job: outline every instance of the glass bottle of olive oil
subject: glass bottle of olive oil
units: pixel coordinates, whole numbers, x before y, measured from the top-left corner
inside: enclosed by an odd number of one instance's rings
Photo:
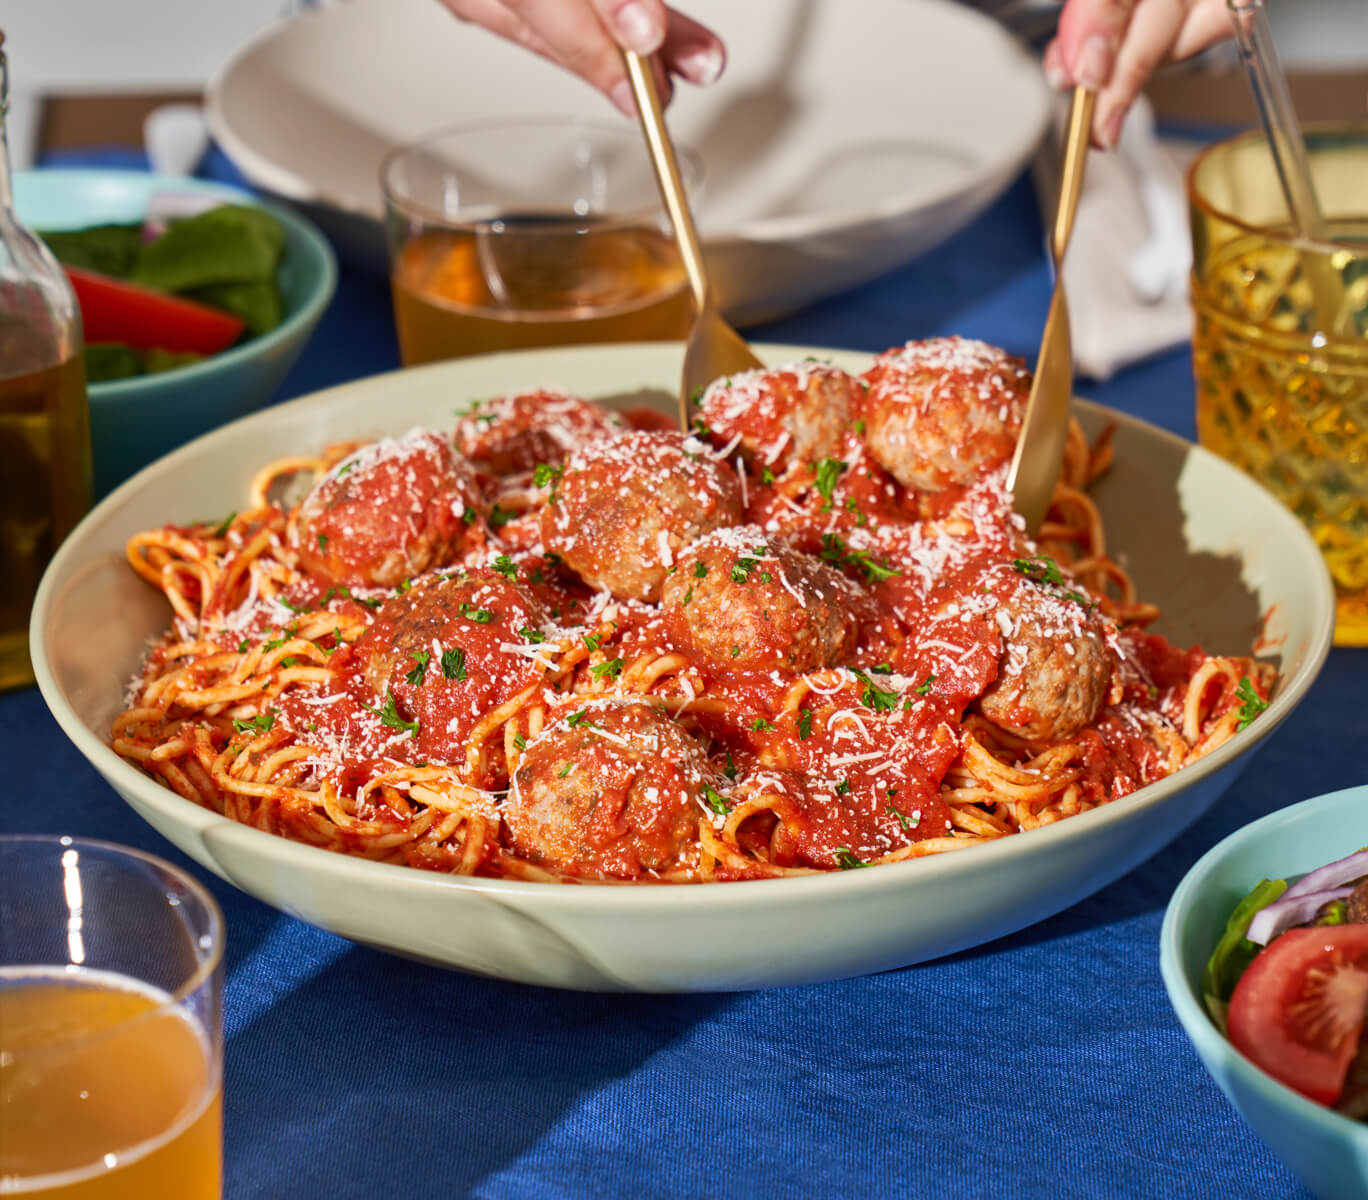
[[[84,513],[91,502],[91,454],[79,308],[62,270],[37,237],[20,224],[13,208],[5,119],[9,96],[3,35],[0,31],[0,690],[33,682],[27,634],[30,612],[41,573],[57,546]]]

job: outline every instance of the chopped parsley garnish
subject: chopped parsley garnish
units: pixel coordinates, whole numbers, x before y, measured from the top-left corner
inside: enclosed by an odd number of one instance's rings
[[[914,693],[920,696],[926,696],[930,694],[931,690],[931,686],[937,676],[929,673],[924,682],[920,685],[913,689]]]
[[[447,680],[463,681],[467,679],[466,666],[466,651],[458,646],[441,650],[440,664],[443,676]]]
[[[720,815],[724,815],[730,812],[732,805],[727,799],[709,785],[704,784],[703,791],[706,802],[711,810]]]
[[[287,669],[296,666],[300,661],[296,656],[290,655],[292,656],[287,656],[281,660],[281,666]]]
[[[566,724],[572,727],[576,727],[587,724],[592,727],[593,723],[587,720],[587,707],[572,713],[566,717]]]
[[[878,688],[867,675],[857,671],[855,675],[864,685],[860,698],[863,705],[876,711],[891,711],[896,705],[898,698],[898,692]]]
[[[772,731],[775,727],[763,718],[757,718],[749,727],[751,731]]]
[[[741,649],[739,644],[734,644],[731,648],[731,656],[734,658],[741,656]]]
[[[326,534],[319,533],[317,536],[317,543],[320,550],[326,550],[327,545],[329,540]]]
[[[488,520],[488,523],[491,529],[498,529],[509,523],[515,519],[515,515],[504,510],[496,503],[491,510]]]
[[[473,507],[467,506],[462,513],[462,521],[468,525],[473,525],[478,517],[478,511]]]
[[[258,732],[268,732],[273,728],[275,721],[275,710],[271,710],[247,719],[233,719],[233,728],[238,732],[248,732],[254,730]]]
[[[889,675],[892,674],[892,666],[888,663],[882,663],[870,667],[869,669],[871,674]]]
[[[747,555],[742,555],[730,569],[730,579],[737,583],[747,583],[751,573],[760,563],[760,558]],[[768,547],[762,544],[753,548],[752,555],[764,555],[768,553]],[[769,582],[767,571],[762,576],[762,582]]]
[[[298,631],[298,627],[297,622],[293,622],[282,631],[280,636],[267,641],[264,646],[265,651],[270,651],[280,647],[297,635]]]
[[[1075,602],[1090,610],[1099,603],[1076,591],[1065,590],[1067,582],[1057,562],[1051,557],[1015,558],[1012,563],[1014,569],[1040,585],[1059,587],[1066,598]]]
[[[857,526],[862,526],[866,524],[868,520],[867,516],[861,509],[857,501],[852,496],[845,501],[844,506],[846,510],[855,514]]]
[[[596,635],[582,635],[582,639],[586,647],[591,651],[595,651],[599,649],[600,643],[600,638]]]
[[[534,484],[539,487],[550,487],[553,493],[563,474],[564,466],[547,463],[540,463],[535,466],[533,476]]]
[[[681,605],[688,605],[691,601],[693,597],[692,591],[692,587],[690,586],[682,600]]]
[[[797,725],[800,740],[806,740],[811,737],[811,726],[812,714],[810,709],[801,709]]]
[[[905,832],[916,828],[919,823],[919,818],[910,818],[905,815],[890,801],[886,806],[885,811],[897,819],[901,828]],[[889,794],[896,794],[896,789],[889,789]]]
[[[333,630],[331,635],[335,640],[335,644],[331,648],[319,647],[322,653],[329,656],[334,653],[345,644],[342,638],[340,627]]]
[[[401,595],[405,594],[413,587],[412,578],[406,578],[395,588],[396,594]]]
[[[525,750],[527,746],[527,738],[520,732],[514,734],[513,739],[513,744],[520,750]]]
[[[405,678],[408,683],[414,686],[420,686],[424,681],[431,655],[430,651],[424,650],[410,653],[410,657],[414,659],[416,663],[415,667],[405,674]]]
[[[281,605],[291,612],[298,614],[306,613],[310,610],[308,606],[298,606],[291,602],[288,598],[283,595],[275,597]]]
[[[336,474],[338,479],[347,475],[354,469],[356,465],[355,461],[351,461],[343,464]]]
[[[1243,730],[1261,713],[1268,707],[1268,703],[1257,694],[1249,677],[1244,675],[1235,690],[1235,694],[1242,702],[1236,727],[1237,731]]]
[[[861,436],[865,433],[866,423],[864,419],[857,419],[853,424],[853,430],[857,436]]]
[[[695,563],[693,574],[695,578],[701,579],[707,576],[708,570],[707,565],[701,561]]]
[[[398,711],[395,699],[391,690],[386,688],[386,699],[383,705],[378,709],[363,703],[362,707],[378,715],[383,725],[408,732],[411,737],[416,737],[419,730],[419,720],[408,721],[404,720]]]
[[[775,483],[776,478],[769,466],[762,466],[760,478],[763,485],[771,485]]]
[[[624,658],[618,657],[595,665],[590,668],[591,674],[596,678],[607,678],[616,679],[623,669],[625,662]]]
[[[854,567],[864,573],[866,584],[873,584],[894,576],[900,576],[902,572],[875,559],[868,550],[851,550],[839,535],[829,533],[822,535],[822,546],[821,557],[826,561],[840,567]]]
[[[833,500],[833,491],[837,481],[848,465],[845,461],[832,458],[823,458],[813,465],[815,485],[825,502],[820,511],[830,511]]]
[[[499,554],[491,565],[493,569],[511,581],[516,580],[517,566],[507,554]]]
[[[839,796],[849,794],[851,790],[848,779],[843,779],[835,787],[835,794]]]
[[[249,639],[244,638],[239,643],[236,650],[240,653],[246,653],[250,647],[250,643]]]
[[[539,644],[546,642],[546,635],[541,631],[528,626],[524,626],[518,630],[520,636],[526,641],[533,644]]]
[[[459,606],[459,612],[461,616],[477,624],[488,624],[494,619],[494,613],[490,610],[478,607],[466,602],[461,602]]]
[[[569,775],[573,765],[569,762],[565,762],[557,773],[558,778],[565,778]]]
[[[211,533],[213,537],[220,538],[225,536],[232,523],[238,515],[237,511],[233,511],[218,524]]]
[[[709,427],[701,417],[694,419],[692,431],[701,438],[707,438],[712,432]]]
[[[737,776],[737,769],[732,758],[730,750],[726,751],[726,766],[723,773],[728,779],[734,781]]]
[[[847,870],[866,867],[868,863],[860,859],[846,847],[837,847],[832,853],[840,870]]]
[[[701,401],[706,389],[700,385],[693,390],[689,398],[689,403],[696,406],[700,405]]]

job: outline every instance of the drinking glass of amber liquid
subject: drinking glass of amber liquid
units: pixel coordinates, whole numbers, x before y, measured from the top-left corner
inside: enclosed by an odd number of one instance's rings
[[[200,884],[164,860],[110,843],[55,836],[0,836],[0,1195],[98,1200],[217,1200],[221,1193],[222,918],[216,902]]]
[[[1251,132],[1208,148],[1191,166],[1187,183],[1195,254],[1190,293],[1195,311],[1194,360],[1199,440],[1263,483],[1303,520],[1323,552],[1337,592],[1336,643],[1368,646],[1368,123],[1309,126],[1305,135],[1312,176],[1329,237],[1316,243],[1295,237],[1264,135]]]
[[[693,312],[685,275],[639,130],[624,122],[621,127],[569,119],[523,119],[455,127],[393,152],[382,165],[392,291],[401,358],[405,365],[485,352],[567,344],[683,339]],[[701,167],[696,155],[681,151],[681,171],[691,192],[701,184]]]

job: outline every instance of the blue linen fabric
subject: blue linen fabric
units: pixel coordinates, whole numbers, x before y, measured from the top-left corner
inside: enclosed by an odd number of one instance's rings
[[[720,1196],[1290,1197],[1308,1195],[1243,1123],[1204,1071],[1170,1010],[1158,972],[1158,937],[1163,909],[1178,880],[1207,848],[1242,824],[1308,796],[1368,780],[1367,653],[1336,649],[1309,695],[1230,790],[1184,837],[1121,880],[1056,917],[1000,941],[935,962],[871,977],[755,993],[670,997],[576,995],[475,978],[386,957],[277,913],[191,866],[222,902],[229,926],[225,1103],[226,1197],[249,1198]],[[959,332],[1032,356],[1050,294],[1037,205],[1024,178],[957,238],[877,281],[754,331],[750,337],[877,351],[911,337]],[[0,697],[0,738],[6,777],[0,829],[110,837],[190,864],[130,812],[74,751],[32,690]],[[398,364],[385,282],[345,271],[334,304],[280,394],[283,399]],[[1139,364],[1083,394],[1192,437],[1191,356],[1182,350]],[[225,158],[212,154],[201,173],[232,177]]]

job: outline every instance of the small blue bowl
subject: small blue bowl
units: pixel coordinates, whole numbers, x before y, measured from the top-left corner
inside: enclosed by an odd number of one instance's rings
[[[1368,1126],[1313,1103],[1266,1074],[1234,1049],[1209,1018],[1200,993],[1203,970],[1233,908],[1260,880],[1298,876],[1368,845],[1368,785],[1319,796],[1271,814],[1235,832],[1207,852],[1184,877],[1168,905],[1161,933],[1161,971],[1171,1002],[1201,1060],[1236,1109],[1282,1161],[1318,1196],[1329,1197],[1368,1196]]]
[[[152,193],[173,192],[213,195],[227,202],[255,204],[269,211],[285,228],[285,247],[279,275],[286,311],[279,327],[204,361],[162,373],[93,384],[89,389],[96,497],[102,496],[142,467],[193,438],[258,409],[270,399],[303,350],[336,289],[337,267],[332,249],[316,227],[286,210],[227,185],[137,171],[97,168],[44,168],[16,172],[13,186],[19,219],[34,230],[69,230],[99,224],[141,221]]]

